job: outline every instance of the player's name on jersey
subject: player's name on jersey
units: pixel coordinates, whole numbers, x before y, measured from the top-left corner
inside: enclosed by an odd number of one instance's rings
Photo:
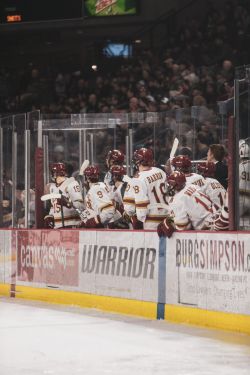
[[[163,176],[161,172],[157,172],[159,173],[156,173],[151,176],[147,176],[147,179],[149,183],[151,183],[164,178],[163,177]]]
[[[221,184],[218,182],[219,183],[215,182],[212,182],[211,185],[212,189],[216,189],[214,190],[219,189],[221,188]]]
[[[194,188],[190,186],[189,186],[185,192],[183,193],[189,196],[190,196],[194,195],[192,194],[196,192],[196,188],[194,186]]]

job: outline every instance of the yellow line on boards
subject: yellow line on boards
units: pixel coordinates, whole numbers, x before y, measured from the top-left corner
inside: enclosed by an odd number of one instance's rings
[[[165,305],[165,320],[178,323],[184,323],[226,330],[250,334],[250,316],[248,315],[237,314],[214,311],[205,310],[196,308],[183,306]]]
[[[94,308],[106,311],[130,315],[139,316],[152,319],[156,319],[157,309],[157,303],[133,300],[126,299],[115,297],[101,296],[76,292],[38,288],[33,288],[24,286],[16,285],[16,298],[19,298],[32,300],[36,300],[58,304],[71,305],[88,308]]]
[[[10,284],[0,284],[0,296],[5,296],[10,297]]]

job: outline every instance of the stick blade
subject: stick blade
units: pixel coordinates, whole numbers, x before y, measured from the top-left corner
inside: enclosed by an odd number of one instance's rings
[[[61,194],[57,193],[52,193],[50,194],[46,194],[42,196],[41,197],[41,201],[45,201],[53,199],[57,199],[61,198]]]
[[[175,138],[173,144],[170,154],[170,159],[172,159],[174,157],[178,147],[179,143],[179,142],[178,138]]]
[[[79,175],[82,176],[83,176],[83,174],[85,170],[89,165],[90,163],[88,159],[86,159],[82,164],[80,168]]]

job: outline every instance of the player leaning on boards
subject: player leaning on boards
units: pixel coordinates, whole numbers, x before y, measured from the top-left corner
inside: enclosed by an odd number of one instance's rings
[[[205,185],[203,192],[209,197],[212,202],[214,209],[217,211],[221,210],[221,209],[224,204],[225,199],[226,195],[226,191],[222,185],[214,178],[215,174],[216,167],[215,163],[211,162],[207,162],[205,163],[199,164],[198,163],[197,168],[199,172],[205,179],[206,184]]]
[[[186,178],[184,172],[176,171],[166,178],[169,186],[169,191],[173,198],[169,200],[169,205],[171,210],[175,229],[178,230],[188,230],[192,229],[197,230],[203,230],[210,229],[213,218],[213,214],[212,203],[208,197],[203,193],[193,184],[187,185],[186,182]],[[171,222],[164,220],[158,227],[157,229],[159,236],[166,236],[171,237],[173,230]]]
[[[49,184],[49,192],[52,198],[50,199],[51,205],[49,212],[49,214],[44,217],[44,224],[45,228],[55,228],[55,229],[67,227],[76,227],[80,222],[80,218],[77,212],[83,210],[83,201],[81,192],[79,184],[74,177],[67,178],[66,167],[64,163],[55,163],[51,165],[51,177],[52,183]]]
[[[206,184],[205,178],[201,175],[193,172],[192,169],[192,162],[190,158],[186,155],[180,155],[175,157],[174,157],[171,163],[171,164],[175,171],[179,171],[185,174],[186,180],[186,186],[192,184],[193,184],[199,189],[203,192]]]

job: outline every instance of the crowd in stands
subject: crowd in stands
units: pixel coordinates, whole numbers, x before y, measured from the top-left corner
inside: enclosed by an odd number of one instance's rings
[[[75,69],[71,66],[68,70],[59,66],[39,66],[39,61],[33,61],[33,65],[26,67],[20,67],[19,71],[12,72],[5,68],[0,71],[1,87],[1,113],[13,113],[30,111],[36,109],[40,109],[42,113],[58,114],[63,113],[88,113],[126,111],[134,112],[141,111],[154,112],[199,105],[205,105],[209,108],[213,108],[217,102],[232,97],[234,71],[234,67],[248,62],[250,58],[248,48],[250,33],[250,6],[247,1],[240,0],[238,4],[228,1],[222,9],[218,10],[212,2],[206,15],[202,21],[194,18],[187,21],[180,30],[175,30],[167,36],[162,51],[144,50],[134,58],[122,61],[114,71],[103,70],[97,63],[97,70],[90,75],[85,67]]]

